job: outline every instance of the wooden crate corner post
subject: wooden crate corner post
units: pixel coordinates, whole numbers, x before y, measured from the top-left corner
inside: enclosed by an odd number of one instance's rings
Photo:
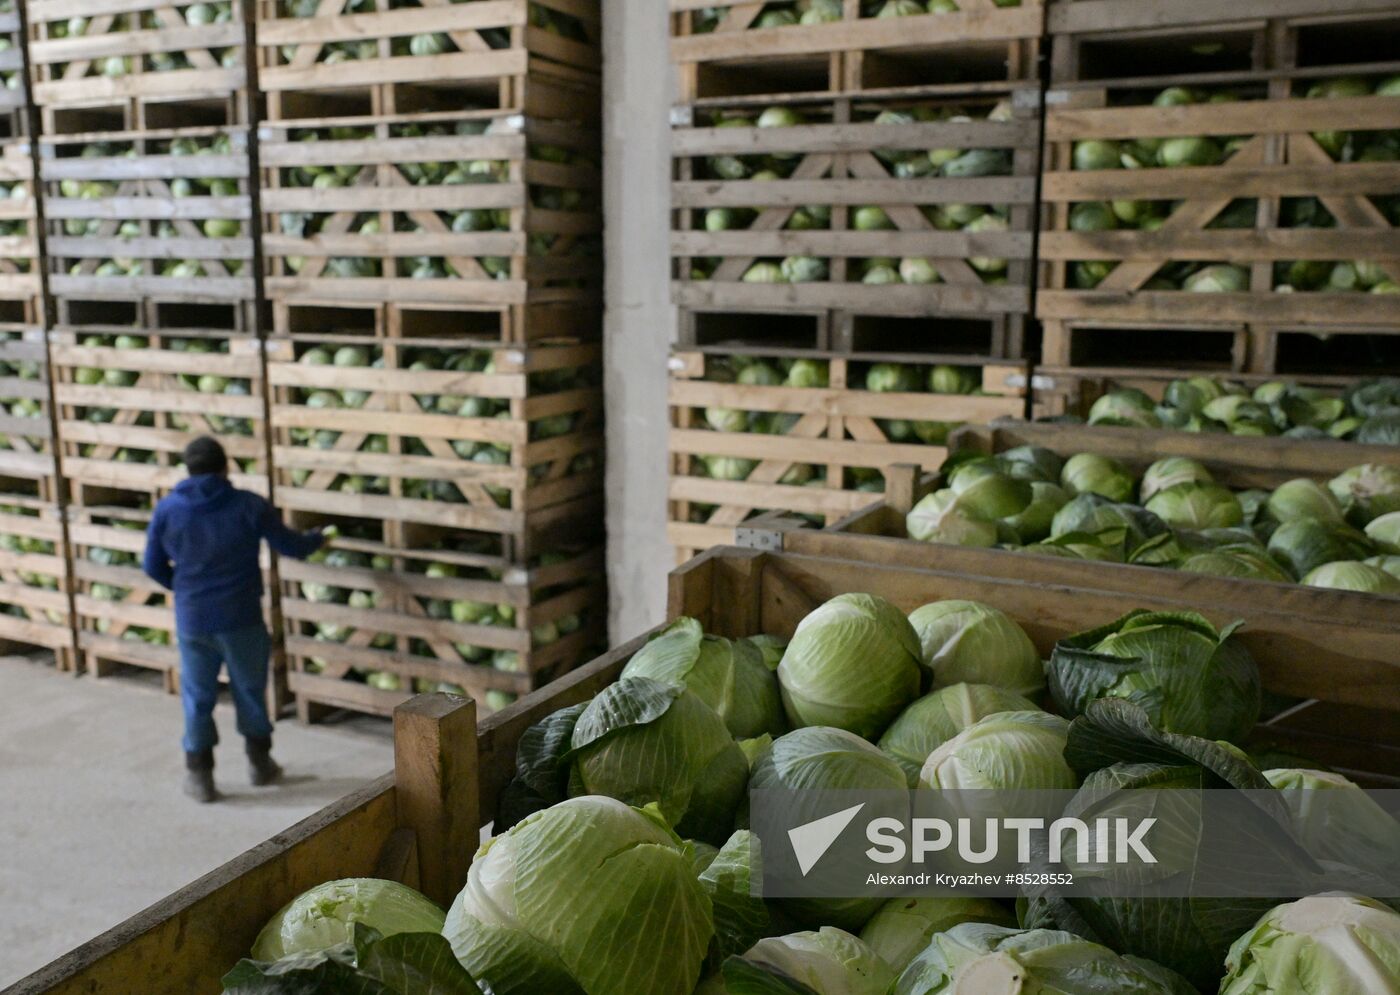
[[[477,848],[480,818],[476,707],[475,701],[443,693],[420,695],[398,706],[394,712],[396,806],[400,827],[412,830],[416,837],[419,890],[446,907],[465,884],[469,866]]]

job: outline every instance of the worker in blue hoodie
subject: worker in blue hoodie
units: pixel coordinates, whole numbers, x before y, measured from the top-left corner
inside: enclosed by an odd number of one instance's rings
[[[234,488],[227,478],[227,454],[216,439],[201,436],[187,446],[182,457],[189,476],[157,505],[148,530],[143,569],[153,580],[174,592],[176,623],[181,663],[180,686],[185,719],[183,746],[186,758],[185,793],[205,804],[218,798],[213,779],[213,748],[219,739],[212,714],[217,699],[221,666],[227,666],[239,732],[244,736],[252,784],[273,784],[283,772],[271,755],[272,726],[265,702],[270,642],[261,607],[263,588],[258,560],[263,539],[280,554],[303,559],[317,550],[324,540],[318,529],[304,534],[287,528],[270,502],[255,494]]]

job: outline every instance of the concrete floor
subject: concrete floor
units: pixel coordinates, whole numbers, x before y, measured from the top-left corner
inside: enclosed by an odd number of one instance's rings
[[[254,790],[248,784],[231,705],[221,704],[216,717],[224,739],[216,754],[218,783],[227,798],[215,805],[199,806],[181,795],[180,703],[140,677],[74,678],[30,658],[1,657],[0,674],[0,989],[393,767],[389,723],[361,716],[336,724],[305,727],[286,719],[277,726],[275,754],[288,772],[284,785]]]

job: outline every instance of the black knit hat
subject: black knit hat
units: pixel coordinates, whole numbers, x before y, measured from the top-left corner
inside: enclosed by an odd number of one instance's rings
[[[184,450],[182,459],[190,476],[223,473],[227,468],[227,458],[224,448],[215,438],[204,436],[191,441]]]

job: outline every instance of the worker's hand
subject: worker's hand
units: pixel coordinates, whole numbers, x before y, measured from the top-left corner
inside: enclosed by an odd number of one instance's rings
[[[334,525],[316,527],[312,531],[320,540],[323,546],[330,540],[339,536],[340,532],[339,528]]]

